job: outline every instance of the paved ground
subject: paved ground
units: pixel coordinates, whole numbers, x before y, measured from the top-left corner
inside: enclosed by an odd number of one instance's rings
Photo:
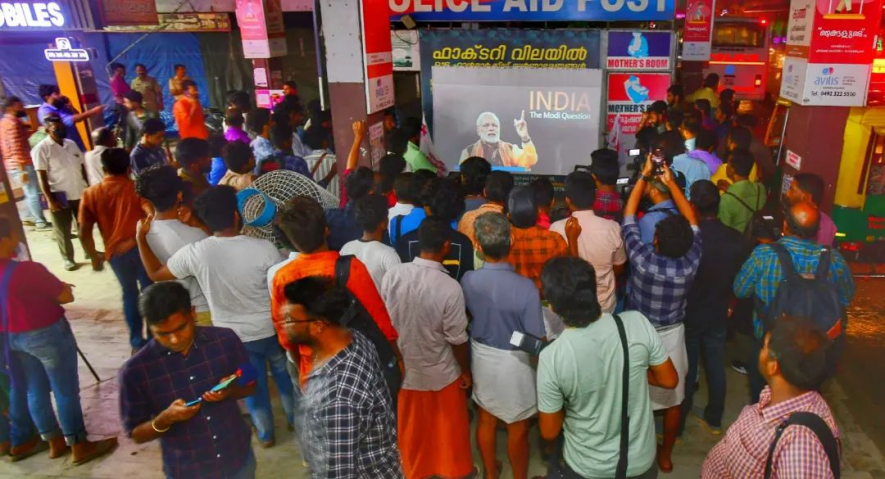
[[[136,445],[122,436],[117,407],[116,372],[129,355],[126,330],[122,317],[119,287],[111,271],[95,273],[85,265],[76,272],[64,272],[56,247],[49,233],[29,233],[28,237],[34,259],[45,264],[62,279],[75,285],[76,302],[68,306],[68,316],[74,329],[81,349],[95,368],[102,381],[97,382],[80,361],[81,396],[88,429],[92,438],[120,436],[121,446],[113,455],[81,467],[72,467],[70,456],[53,461],[43,454],[15,464],[0,462],[0,478],[44,477],[149,479],[162,477],[159,444]],[[881,452],[885,447],[885,414],[879,405],[885,396],[885,369],[874,367],[885,360],[885,354],[881,347],[885,329],[879,322],[885,303],[881,296],[882,282],[865,281],[860,283],[858,306],[852,311],[860,320],[852,322],[849,360],[841,377],[827,385],[826,395],[837,416],[843,436],[845,478],[885,478],[885,460]],[[258,478],[283,477],[307,477],[292,436],[282,425],[282,411],[277,401],[277,445],[268,451],[255,447],[259,465]],[[718,439],[709,435],[696,423],[689,420],[684,443],[676,449],[674,460],[676,467],[674,473],[663,477],[688,478],[697,477],[706,453]],[[746,401],[747,389],[745,377],[728,370],[728,395],[725,421],[726,425],[734,421]],[[537,434],[533,434],[533,456],[529,475],[542,474],[545,468],[537,453]],[[499,458],[506,463],[505,437],[499,436]],[[705,404],[704,386],[696,404]],[[77,259],[83,261],[83,254],[77,245]],[[502,477],[510,477],[510,469],[506,466]],[[479,455],[475,452],[474,459],[479,463]]]

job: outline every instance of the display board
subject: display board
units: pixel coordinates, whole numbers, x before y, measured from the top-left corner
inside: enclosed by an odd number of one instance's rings
[[[417,21],[470,22],[514,21],[534,22],[557,21],[667,21],[672,20],[675,14],[675,0],[493,0],[388,0],[392,19],[398,20],[407,14]]]
[[[628,163],[629,157],[629,150],[634,148],[636,134],[644,112],[654,101],[666,99],[666,92],[670,85],[671,78],[669,73],[612,73],[608,75],[607,104],[607,118],[608,146],[618,151],[620,164],[624,167]]]
[[[603,75],[600,69],[578,69],[564,70],[531,68],[505,69],[483,68],[433,67],[435,123],[434,142],[439,155],[451,169],[456,169],[459,163],[470,156],[483,156],[497,169],[548,175],[569,173],[578,164],[588,164],[590,152],[599,147],[600,121]]]

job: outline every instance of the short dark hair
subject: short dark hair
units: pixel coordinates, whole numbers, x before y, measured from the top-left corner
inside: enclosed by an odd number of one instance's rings
[[[487,200],[505,204],[514,185],[514,178],[511,173],[503,171],[492,171],[487,177],[484,192]]]
[[[418,229],[418,237],[420,249],[423,252],[436,253],[440,252],[446,242],[451,240],[452,230],[449,220],[438,217],[431,216],[423,220]]]
[[[14,105],[18,103],[23,103],[23,102],[19,97],[15,96],[9,96],[4,100],[3,104],[3,108],[6,109],[10,108]]]
[[[131,90],[123,94],[124,98],[134,103],[143,103],[143,96],[139,91]]]
[[[112,128],[106,127],[100,127],[93,130],[91,134],[92,140],[95,145],[106,145],[113,136],[114,132]]]
[[[283,149],[287,146],[288,142],[292,141],[293,133],[291,126],[286,119],[286,121],[275,121],[271,127],[270,136],[271,142],[275,149]]]
[[[810,173],[803,173],[795,176],[793,181],[801,191],[809,194],[816,205],[820,206],[821,204],[826,187],[824,180],[818,175]]]
[[[651,126],[646,126],[639,130],[636,135],[636,146],[643,149],[650,150],[655,143],[656,145],[659,134],[656,128]]]
[[[409,172],[403,172],[396,176],[393,185],[394,191],[397,197],[398,201],[413,203],[417,200],[418,196],[419,195],[412,190],[412,181],[413,173]]]
[[[183,64],[175,64],[173,70],[173,71],[177,71],[179,68],[183,68],[186,69],[186,66]]]
[[[673,159],[677,156],[684,154],[686,149],[684,138],[678,131],[673,130],[662,133],[658,138],[657,146],[663,150],[667,164],[672,166]]]
[[[345,190],[349,201],[356,201],[368,195],[372,192],[374,184],[374,173],[369,167],[359,167],[348,176],[345,181]]]
[[[577,257],[562,256],[549,259],[543,268],[541,275],[541,281],[544,297],[550,304],[555,313],[561,317],[567,326],[580,328],[585,327],[598,320],[602,314],[602,310],[598,300],[597,291],[596,273],[592,265],[586,261]]]
[[[210,155],[214,158],[218,158],[222,157],[224,149],[228,143],[222,132],[217,132],[209,135],[208,141],[210,149]]]
[[[596,197],[596,184],[590,173],[583,171],[576,171],[569,174],[566,178],[564,186],[566,196],[576,208],[583,210],[592,209],[594,205]]]
[[[339,286],[334,278],[326,276],[308,276],[287,284],[284,289],[284,294],[288,303],[300,305],[305,309],[305,313],[309,318],[319,320],[337,326],[342,326],[341,322],[351,305],[351,297],[347,289]]]
[[[728,133],[728,137],[738,148],[749,149],[753,138],[751,131],[745,127],[737,126],[730,129]]]
[[[179,141],[176,147],[175,154],[175,158],[182,167],[187,168],[196,163],[201,159],[211,157],[209,141],[198,138],[186,138]]]
[[[214,233],[236,226],[234,214],[238,212],[237,192],[233,187],[225,185],[221,185],[210,188],[195,198],[193,205],[195,211],[199,219]]]
[[[158,212],[165,212],[170,210],[176,205],[178,194],[183,191],[183,184],[174,167],[167,165],[155,165],[142,171],[136,178],[135,183],[136,191],[138,195],[151,203]]]
[[[63,122],[61,118],[58,114],[53,113],[44,117],[43,121],[45,126],[49,126],[45,124],[51,123],[60,124],[58,125],[64,126]]]
[[[253,157],[253,152],[250,146],[240,141],[234,141],[228,143],[224,148],[222,153],[224,162],[227,168],[238,174],[247,173],[246,168]]]
[[[143,69],[147,70],[147,68],[144,64],[140,63],[136,63],[134,66],[134,69],[136,69],[140,67],[145,68]]]
[[[407,164],[403,156],[396,154],[387,154],[379,161],[379,171],[382,181],[381,181],[384,192],[392,191],[394,179],[405,170]]]
[[[429,208],[431,216],[451,222],[457,220],[464,212],[466,206],[463,192],[459,184],[453,180],[434,178],[426,187],[425,195],[426,195],[425,205]]]
[[[390,133],[390,139],[389,152],[394,154],[405,155],[408,149],[409,135],[400,128],[399,128]]]
[[[109,148],[101,153],[100,159],[102,166],[109,175],[115,176],[126,175],[130,166],[130,156],[125,149],[119,148]]]
[[[648,107],[647,111],[656,113],[660,115],[665,114],[668,108],[666,101],[662,100],[657,100]]]
[[[721,101],[718,108],[727,118],[731,118],[734,114],[734,106],[726,101]]]
[[[257,108],[249,113],[247,128],[248,127],[251,132],[260,133],[264,126],[270,123],[271,117],[271,113],[269,109],[265,108]]]
[[[121,68],[125,69],[126,68],[123,64],[118,62],[115,62],[110,65],[112,71],[117,70],[115,69]]]
[[[552,183],[547,177],[540,177],[531,182],[529,186],[531,187],[534,195],[535,201],[539,208],[546,207],[550,207],[554,199],[554,188]]]
[[[387,225],[388,213],[387,199],[383,196],[377,195],[367,195],[356,202],[354,210],[354,215],[357,225],[365,232],[373,232],[381,225]]]
[[[507,256],[511,249],[512,244],[510,224],[502,214],[494,212],[489,212],[479,215],[474,222],[475,238],[485,256],[491,259],[501,259]]]
[[[657,239],[658,252],[664,256],[675,259],[684,257],[691,249],[694,243],[694,233],[687,219],[682,216],[673,216],[671,215],[659,221],[655,226],[655,236]]]
[[[720,79],[719,75],[715,73],[710,73],[704,80],[704,86],[709,88],[713,88],[718,86]]]
[[[234,110],[230,110],[226,113],[224,122],[229,126],[242,127],[245,120],[242,113],[238,110],[232,109]]]
[[[422,123],[421,120],[415,117],[409,117],[403,120],[401,128],[408,138],[413,138],[420,135],[422,127]]]
[[[518,186],[511,191],[507,208],[510,215],[510,220],[512,224],[518,228],[525,229],[536,225],[538,221],[538,205],[535,199],[534,192],[530,186]]]
[[[45,100],[46,97],[55,94],[59,94],[60,90],[58,86],[54,84],[40,84],[38,88],[38,94],[40,98]]]
[[[182,91],[186,91],[188,88],[197,86],[195,82],[191,80],[182,80],[180,86],[182,90]]]
[[[750,174],[754,165],[754,157],[748,150],[739,148],[735,150],[729,155],[728,162],[736,174],[742,177],[749,177]]]
[[[298,89],[298,87],[297,83],[293,80],[289,80],[283,83],[284,86],[288,86],[289,88]]]
[[[710,116],[712,107],[711,103],[708,99],[703,98],[695,100],[695,107],[699,110],[706,116]]]
[[[426,170],[419,170],[412,173],[410,189],[413,196],[414,194],[413,201],[416,205],[424,206],[425,202],[429,202],[429,198],[425,196],[425,188],[438,178],[436,175]]]
[[[671,85],[668,89],[667,92],[675,96],[679,96],[680,98],[684,98],[684,89],[682,85],[678,84],[673,84],[675,85]]]
[[[620,168],[618,154],[616,151],[605,148],[599,149],[591,153],[592,162],[590,168],[591,173],[604,185],[615,186],[620,173]]]
[[[682,126],[686,119],[686,115],[683,111],[679,110],[671,110],[667,115],[667,123],[673,131]]]
[[[799,218],[797,217],[795,208],[787,208],[785,214],[785,220],[789,229],[791,234],[801,239],[815,239],[819,231],[820,225],[820,215],[817,215],[816,220],[810,224],[803,225]]]
[[[295,196],[283,208],[276,223],[277,227],[287,238],[290,243],[299,251],[303,253],[310,253],[320,248],[326,241],[326,221],[323,207],[314,199],[307,196]]]
[[[250,113],[252,109],[252,104],[250,95],[244,91],[233,91],[228,95],[227,100],[228,104],[233,106],[241,113]]]
[[[782,317],[775,321],[769,337],[769,357],[777,362],[782,376],[790,384],[804,391],[818,390],[832,374],[831,366],[833,342],[829,340],[825,333],[819,329],[813,321],[807,318]]]
[[[176,313],[189,314],[192,310],[192,306],[189,291],[180,283],[176,281],[164,281],[155,283],[142,291],[138,303],[138,309],[141,315],[149,325],[158,325],[163,323]]]
[[[149,118],[143,123],[142,128],[141,135],[152,135],[156,134],[160,132],[165,132],[166,128],[162,120],[155,118]]]
[[[319,126],[311,125],[311,127],[305,130],[304,135],[302,139],[304,144],[313,150],[319,150],[323,149],[323,142],[329,140],[329,131]]]
[[[716,133],[712,131],[708,130],[702,130],[697,134],[696,141],[696,149],[706,151],[710,151],[711,147],[714,151],[717,147],[718,143],[718,139]]]
[[[702,128],[700,122],[692,120],[693,121],[688,121],[683,122],[682,128],[692,134],[696,135],[702,131]]]
[[[695,205],[700,214],[705,217],[714,217],[718,214],[720,201],[719,189],[710,180],[699,180],[691,185],[690,189],[691,203]]]
[[[737,126],[744,127],[751,130],[756,128],[759,122],[759,118],[751,113],[742,113],[737,116],[735,120]]]
[[[486,180],[492,169],[490,163],[482,157],[473,156],[466,159],[460,164],[460,171],[463,178],[463,184],[466,194],[473,195],[481,195],[485,187]]]

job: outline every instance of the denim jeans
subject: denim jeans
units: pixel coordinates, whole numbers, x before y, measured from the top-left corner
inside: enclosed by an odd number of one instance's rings
[[[138,308],[138,300],[140,292],[152,284],[142,264],[137,247],[132,249],[127,252],[111,258],[109,262],[122,288],[123,294],[123,306],[125,319],[129,330],[129,341],[132,348],[139,349],[147,343],[144,333],[143,321]]]
[[[68,445],[72,445],[86,440],[86,430],[80,402],[80,393],[76,342],[67,320],[63,318],[52,325],[41,329],[22,333],[11,333],[10,338],[11,348],[19,362],[25,379],[27,395],[27,408],[42,438],[47,441],[63,434]],[[14,442],[18,431],[28,431],[27,423],[22,415],[23,407],[13,393],[10,411]],[[58,419],[57,421],[50,396],[50,389],[54,396],[57,408]]]
[[[704,420],[713,427],[721,427],[726,391],[725,354],[727,330],[723,324],[722,327],[700,329],[686,327],[686,349],[688,357],[689,366],[685,389],[685,398],[682,405],[682,415],[679,435],[683,431],[686,419],[693,409],[693,396],[696,391],[696,386],[699,376],[699,362],[702,356],[706,369],[706,375],[708,390],[708,404],[704,412]]]
[[[277,340],[276,335],[268,338],[244,343],[250,362],[257,372],[257,382],[255,394],[246,398],[246,404],[261,441],[268,441],[274,437],[274,431],[273,416],[268,385],[267,365],[270,364],[270,370],[279,391],[288,424],[294,424],[294,407],[293,384],[286,365],[286,355]]]
[[[28,412],[27,393],[23,386],[12,389],[9,377],[5,374],[0,374],[0,394],[5,395],[2,399],[2,410],[0,410],[0,443],[11,443],[11,446],[21,446],[33,438],[36,434],[36,429]],[[0,369],[5,369],[5,355],[0,347]],[[6,333],[0,333],[0,342],[5,345],[6,339]]]
[[[39,181],[33,165],[25,165],[25,172],[28,178],[26,182],[21,182],[26,204],[32,217],[37,225],[42,225],[47,223],[40,202],[40,198]],[[12,172],[12,177],[20,180],[21,172],[17,170]]]

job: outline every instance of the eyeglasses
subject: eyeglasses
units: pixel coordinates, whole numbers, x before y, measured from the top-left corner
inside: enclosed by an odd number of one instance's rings
[[[319,321],[318,319],[296,320],[293,319],[289,314],[290,313],[286,313],[283,321],[282,324],[285,325],[301,323],[306,323]]]

